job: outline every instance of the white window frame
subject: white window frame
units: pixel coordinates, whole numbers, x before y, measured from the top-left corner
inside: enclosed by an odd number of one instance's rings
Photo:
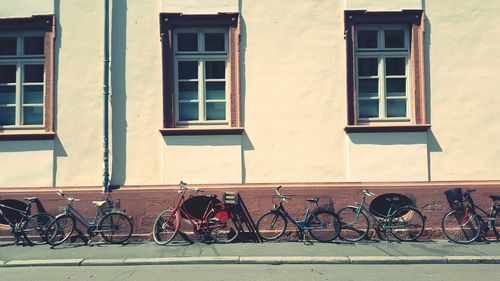
[[[357,114],[356,119],[362,123],[381,122],[410,122],[412,114],[412,107],[410,91],[410,83],[411,79],[410,66],[410,30],[408,26],[402,25],[360,25],[356,27],[355,44],[355,54],[354,52],[356,71],[356,77],[355,81],[357,90],[359,87],[359,80],[365,78],[378,78],[378,96],[370,97],[360,97],[358,90],[356,101]],[[376,58],[378,61],[378,76],[359,77],[359,58]],[[404,48],[384,48],[385,38],[385,30],[404,30]],[[406,78],[405,96],[387,96],[386,87],[386,78]],[[405,75],[394,75],[388,76],[385,72],[385,62],[386,58],[405,58]],[[373,30],[377,31],[377,48],[358,48],[358,36],[357,32],[365,30]],[[360,118],[360,111],[359,102],[364,100],[378,100],[379,109],[379,113],[378,117]],[[406,116],[402,117],[387,117],[387,100],[406,100]]]
[[[229,28],[179,28],[174,31],[173,41],[174,65],[174,92],[175,114],[175,120],[176,126],[183,127],[202,127],[206,125],[225,127],[230,124],[230,91],[231,87],[229,53]],[[198,120],[184,121],[179,121],[179,103],[186,103],[195,102],[195,100],[187,101],[180,101],[179,96],[179,82],[198,82]],[[178,77],[178,61],[198,61],[198,75],[197,79],[183,80],[180,81]],[[190,51],[178,51],[177,36],[180,33],[197,33],[198,48],[198,52]],[[205,33],[224,33],[225,51],[204,51],[205,46],[204,37]],[[205,63],[208,61],[225,61],[225,79],[205,79]],[[205,85],[206,82],[225,82],[225,98],[216,100],[207,101]],[[206,104],[213,102],[225,102],[225,120],[207,120],[206,111]]]
[[[0,37],[16,37],[16,55],[0,55],[0,65],[16,65],[16,82],[0,84],[0,86],[16,86],[15,99],[15,105],[0,105],[1,108],[15,107],[15,125],[0,125],[0,129],[41,129],[45,127],[45,109],[46,105],[45,102],[46,94],[45,83],[46,79],[45,54],[39,55],[23,55],[24,43],[23,37],[35,37],[39,36],[44,38],[45,34],[42,32],[1,32]],[[23,104],[24,86],[43,86],[43,91],[42,106],[39,104]],[[44,66],[43,82],[24,82],[24,73],[23,69],[24,65],[32,65],[35,64],[40,64]],[[23,125],[24,122],[23,117],[23,109],[26,107],[42,107],[42,124],[32,125]]]

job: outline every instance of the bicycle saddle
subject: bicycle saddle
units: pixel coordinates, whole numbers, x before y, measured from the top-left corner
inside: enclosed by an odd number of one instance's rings
[[[97,205],[95,206],[99,207],[103,206],[106,202],[105,200],[103,201],[92,201],[92,204]]]
[[[25,197],[24,200],[27,201],[32,202],[32,203],[37,201],[38,200],[37,197]]]
[[[490,195],[490,197],[493,201],[497,201],[500,200],[500,196]]]
[[[310,198],[307,198],[306,201],[314,203],[316,203],[320,200],[318,199],[320,198],[314,197]]]
[[[387,201],[392,202],[396,202],[400,200],[400,198],[395,196],[393,197],[386,198]]]

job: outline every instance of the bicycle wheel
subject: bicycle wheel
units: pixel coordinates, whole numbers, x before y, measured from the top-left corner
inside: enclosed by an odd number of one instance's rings
[[[402,207],[395,211],[393,215],[390,218],[390,229],[393,236],[399,240],[408,242],[417,240],[423,232],[425,227],[425,220],[423,216],[420,211],[411,207]]]
[[[53,245],[58,245],[66,241],[72,234],[75,228],[75,219],[67,215],[64,214],[59,216],[54,220],[50,223],[45,234],[45,240],[48,244]]]
[[[306,228],[308,228],[309,232],[312,237],[318,241],[323,242],[329,242],[337,238],[340,231],[340,222],[338,216],[334,213],[330,211],[326,210],[320,210],[316,209],[309,217],[306,224]]]
[[[287,227],[287,219],[280,213],[274,210],[271,210],[260,217],[257,222],[256,228],[259,235],[262,239],[269,241],[276,240],[280,238],[285,232]]]
[[[442,229],[443,233],[450,241],[461,244],[465,244],[470,243],[474,241],[478,238],[480,234],[481,224],[477,216],[464,210],[452,210],[446,214],[442,221]]]
[[[46,244],[45,233],[50,223],[54,220],[54,216],[44,213],[39,213],[30,217],[22,226],[22,231],[27,242],[36,245]]]
[[[130,237],[132,235],[133,227],[131,220],[127,215],[121,212],[109,212],[99,221],[97,230],[106,241],[112,244],[121,244],[126,242]]]
[[[239,220],[237,214],[228,210],[218,209],[211,213],[208,218],[208,226],[211,231],[211,235],[213,239],[217,242],[222,243],[229,243],[233,241],[238,237],[239,233]]]
[[[493,229],[497,240],[500,240],[500,209],[498,209],[495,213],[493,223]]]
[[[177,210],[170,208],[160,213],[160,214],[155,221],[153,228],[153,237],[156,243],[160,245],[164,245],[172,241],[172,240],[178,232],[180,227],[180,216]]]
[[[338,213],[341,225],[341,229],[339,235],[340,239],[352,242],[355,242],[364,239],[368,234],[370,227],[370,223],[368,218],[366,214],[361,210],[357,215],[357,208],[353,207],[346,207],[341,209]]]

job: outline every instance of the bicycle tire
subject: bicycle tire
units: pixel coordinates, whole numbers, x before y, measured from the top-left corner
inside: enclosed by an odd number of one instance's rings
[[[55,219],[52,215],[45,213],[39,213],[29,217],[27,221],[23,223],[22,228],[23,235],[27,243],[34,245],[39,245],[46,244],[45,233],[49,226],[51,222]]]
[[[210,213],[208,217],[208,223],[211,230],[210,234],[215,241],[219,243],[231,243],[239,236],[238,217],[236,213],[226,210],[218,209]]]
[[[171,208],[169,208],[158,215],[154,223],[153,230],[153,237],[155,241],[158,245],[164,245],[170,243],[179,231],[180,227],[180,216],[178,211]]]
[[[76,222],[74,218],[65,214],[63,214],[56,217],[50,224],[47,228],[45,235],[45,241],[49,244],[54,246],[59,245],[63,243],[68,239],[69,239],[74,231]]]
[[[133,227],[131,219],[125,213],[113,211],[106,214],[101,218],[98,224],[97,229],[106,242],[113,244],[122,244],[128,241],[131,236],[133,231]]]
[[[452,210],[445,215],[442,221],[442,231],[446,238],[453,242],[460,244],[467,244],[477,240],[481,232],[481,224],[479,220],[476,215],[469,213],[467,220],[464,220],[464,214],[462,214],[463,210]]]
[[[356,215],[357,209],[356,207],[349,206],[341,209],[337,214],[340,220],[341,226],[339,235],[340,239],[351,242],[355,242],[359,241],[363,239],[368,235],[370,228],[370,222],[367,216],[363,210],[360,211],[358,215]]]
[[[408,242],[415,241],[421,236],[425,229],[425,221],[424,217],[419,210],[409,206],[406,207],[398,208],[391,216],[389,220],[391,234],[396,238],[401,241]]]
[[[493,229],[497,240],[500,240],[500,209],[497,209],[494,215],[493,225]]]
[[[327,210],[320,209],[316,209],[309,217],[305,226],[309,228],[309,234],[315,239],[320,242],[330,242],[334,240],[338,237],[340,230],[340,222],[338,216],[334,212]]]
[[[271,210],[262,215],[258,220],[256,225],[257,231],[259,235],[263,240],[270,241],[279,239],[286,231],[288,221],[279,211]]]

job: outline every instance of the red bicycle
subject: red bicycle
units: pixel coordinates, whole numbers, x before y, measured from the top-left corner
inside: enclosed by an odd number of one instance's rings
[[[190,223],[193,227],[193,232],[204,241],[212,240],[222,243],[229,243],[235,240],[239,236],[240,225],[237,213],[225,207],[223,203],[215,197],[217,195],[203,195],[191,196],[186,199],[186,191],[190,190],[199,194],[204,191],[198,188],[189,188],[186,183],[181,181],[179,185],[179,198],[175,207],[167,209],[160,214],[155,221],[153,229],[153,236],[156,243],[160,245],[164,245],[170,243],[176,235],[180,233],[182,219]]]

